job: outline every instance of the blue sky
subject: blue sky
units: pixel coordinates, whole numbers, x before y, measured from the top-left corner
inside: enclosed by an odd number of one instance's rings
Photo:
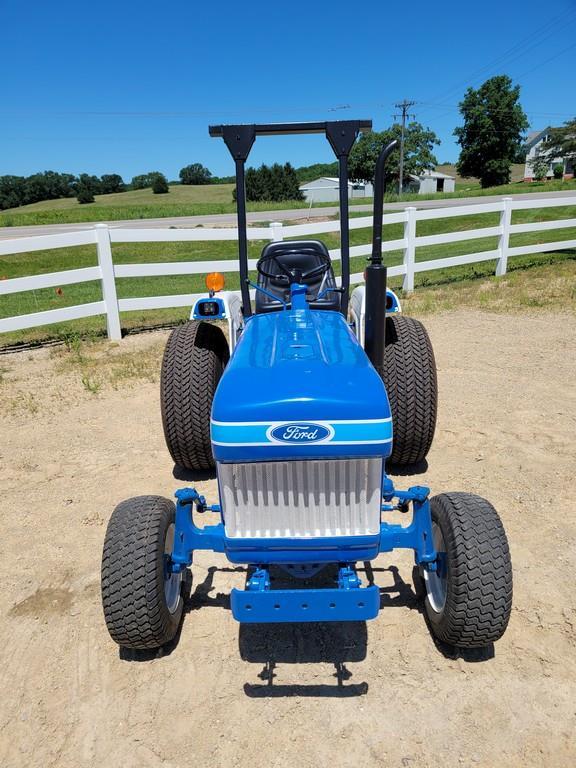
[[[468,85],[476,86],[493,74],[507,73],[522,86],[521,100],[534,128],[561,123],[576,113],[576,0],[471,3],[458,1],[395,3],[367,0],[361,3],[281,1],[157,2],[122,0],[88,3],[66,0],[40,1],[0,0],[0,174],[27,174],[46,169],[71,172],[120,173],[128,180],[135,174],[157,169],[174,179],[183,165],[200,161],[218,175],[232,174],[232,163],[222,141],[208,138],[208,123],[373,118],[375,130],[391,124],[395,102],[407,97],[417,102],[413,109],[417,119],[434,130],[443,142],[436,152],[439,162],[457,159],[458,149],[451,134],[459,119],[457,105]],[[261,138],[252,152],[251,164],[288,160],[297,165],[332,160],[331,152],[322,137],[290,138]]]

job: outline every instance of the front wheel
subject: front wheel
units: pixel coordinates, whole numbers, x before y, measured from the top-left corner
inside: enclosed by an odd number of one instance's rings
[[[107,628],[113,640],[122,647],[136,649],[158,648],[172,640],[178,630],[183,612],[182,573],[173,574],[169,567],[174,538],[175,520],[175,507],[171,501],[158,496],[140,496],[120,503],[115,509],[109,522],[105,537],[102,561],[101,581],[103,609]]]
[[[438,554],[435,571],[422,566],[421,572],[426,590],[425,609],[432,632],[440,640],[455,647],[483,647],[499,639],[505,632],[510,616],[512,600],[512,569],[507,538],[498,513],[488,501],[476,495],[464,493],[446,493],[431,498],[430,503],[435,548]]]

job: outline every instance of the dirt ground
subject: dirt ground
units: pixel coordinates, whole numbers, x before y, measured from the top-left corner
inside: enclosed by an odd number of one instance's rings
[[[87,377],[67,358],[74,353],[51,349],[0,356],[0,579],[0,765],[4,768],[189,766],[401,766],[573,766],[576,760],[576,519],[573,493],[576,464],[576,317],[549,314],[509,316],[460,311],[426,319],[437,355],[441,400],[436,438],[425,474],[395,479],[400,486],[426,482],[434,491],[463,490],[484,494],[499,509],[509,536],[514,568],[514,608],[506,636],[485,653],[449,653],[434,644],[413,593],[409,553],[381,557],[376,563],[376,579],[382,590],[383,611],[369,624],[241,627],[230,617],[229,588],[244,584],[244,572],[229,566],[222,555],[200,554],[194,566],[191,593],[179,641],[162,654],[120,653],[106,632],[100,605],[99,567],[106,522],[115,504],[132,495],[159,493],[170,496],[179,484],[163,442],[158,401],[157,368],[166,333],[133,336],[101,353],[113,356],[140,351],[149,368],[131,370],[125,358],[118,372],[99,382],[95,368]],[[196,484],[215,502],[215,481],[209,480]]]

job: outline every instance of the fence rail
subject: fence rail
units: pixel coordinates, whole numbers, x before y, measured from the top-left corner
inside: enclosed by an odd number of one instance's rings
[[[98,266],[15,278],[0,281],[0,296],[25,291],[100,280],[102,288],[102,300],[73,306],[0,319],[0,333],[99,315],[106,315],[108,335],[111,339],[121,339],[120,312],[190,306],[203,294],[185,294],[117,299],[116,278],[127,278],[200,274],[211,271],[237,272],[236,260],[164,262],[129,264],[114,264],[112,243],[226,241],[237,240],[238,232],[235,228],[191,229],[156,228],[152,229],[112,228],[105,224],[97,224],[92,228],[75,232],[18,238],[0,241],[0,255],[14,254],[91,244],[97,246]],[[496,275],[506,274],[508,259],[515,256],[576,248],[576,239],[510,247],[510,235],[576,227],[576,218],[521,224],[511,224],[512,211],[576,205],[575,197],[519,200],[508,198],[495,202],[422,210],[410,206],[401,212],[386,214],[383,218],[384,225],[401,223],[404,227],[403,238],[383,241],[382,252],[403,251],[403,263],[388,269],[390,277],[403,276],[403,291],[414,291],[414,275],[421,272],[497,259]],[[500,213],[499,225],[464,231],[422,236],[416,236],[416,222],[450,218],[484,213]],[[335,220],[286,226],[274,221],[267,227],[249,227],[248,240],[267,240],[272,241],[339,231],[341,222]],[[498,248],[457,256],[421,261],[416,260],[416,248],[478,239],[498,236]],[[350,219],[350,230],[371,227],[371,216]],[[350,247],[351,258],[371,253],[371,244]],[[351,274],[351,284],[363,282],[363,273]],[[333,260],[340,260],[340,249],[329,251]],[[256,259],[249,261],[250,270],[256,267]]]

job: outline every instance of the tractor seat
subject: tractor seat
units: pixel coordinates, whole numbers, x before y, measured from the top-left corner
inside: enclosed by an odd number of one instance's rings
[[[330,257],[325,244],[319,241],[286,241],[270,243],[263,248],[260,261],[273,253],[279,261],[289,269],[298,268],[304,273],[322,264],[322,255]],[[290,308],[290,289],[287,277],[273,260],[268,260],[264,266],[264,270],[278,277],[269,278],[258,273],[258,285],[278,297],[278,301],[259,291],[256,291],[256,313],[262,313],[283,310],[282,299]],[[307,299],[311,309],[321,309],[340,311],[341,305],[341,293],[329,291],[319,300],[311,300],[327,288],[337,288],[333,270],[331,266],[326,273],[303,281],[308,286]]]

